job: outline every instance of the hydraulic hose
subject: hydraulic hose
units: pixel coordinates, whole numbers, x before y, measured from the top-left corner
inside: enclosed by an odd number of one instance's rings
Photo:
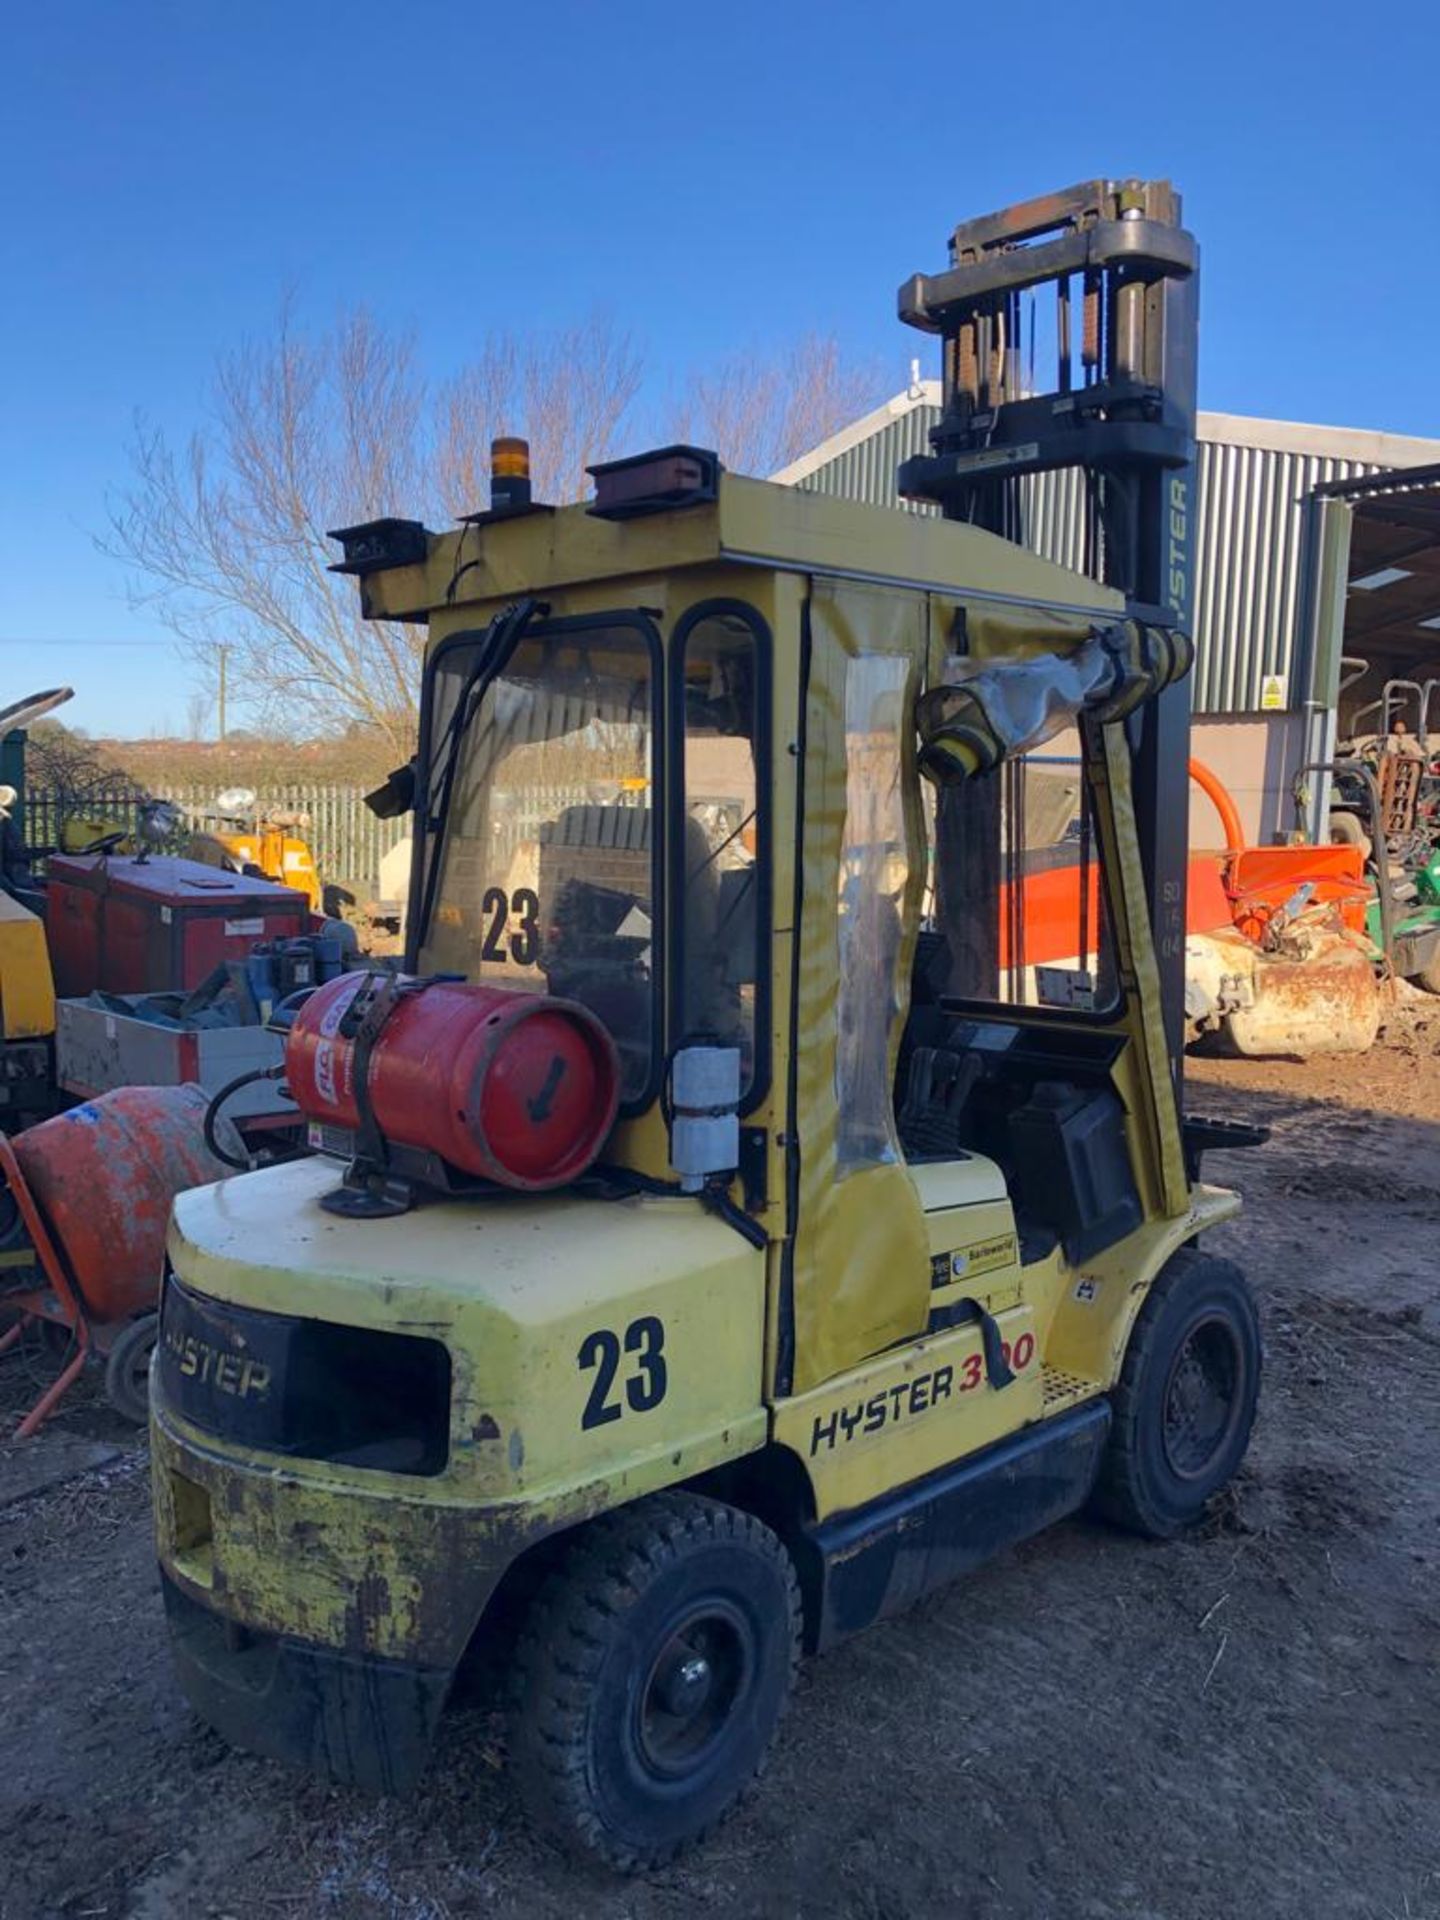
[[[261,1068],[250,1070],[227,1083],[211,1099],[206,1110],[203,1123],[203,1134],[206,1147],[215,1158],[235,1170],[245,1172],[253,1170],[255,1163],[251,1157],[239,1158],[219,1143],[216,1125],[220,1111],[226,1101],[245,1086],[267,1079],[280,1079],[284,1070],[282,1063]]]
[[[1218,813],[1225,837],[1227,852],[1233,855],[1242,851],[1246,843],[1238,808],[1228,790],[1213,771],[1193,757],[1188,760],[1188,775],[1208,797]]]
[[[706,1182],[699,1195],[702,1205],[732,1228],[753,1247],[763,1251],[768,1244],[768,1235],[764,1229],[732,1200],[722,1178]]]
[[[706,1210],[725,1222],[753,1247],[763,1251],[768,1244],[768,1236],[764,1228],[730,1198],[724,1175],[708,1179],[695,1196]],[[610,1169],[595,1167],[577,1185],[583,1189],[587,1182],[601,1181],[609,1183],[606,1197],[621,1198],[639,1194],[649,1194],[658,1197],[681,1197],[686,1191],[679,1182],[660,1180],[625,1169]]]

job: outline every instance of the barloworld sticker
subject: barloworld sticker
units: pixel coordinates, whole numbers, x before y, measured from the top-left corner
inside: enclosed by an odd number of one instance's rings
[[[989,1273],[1013,1264],[1016,1259],[1016,1242],[1013,1234],[1005,1234],[934,1257],[932,1261],[932,1287],[942,1287],[957,1281]]]

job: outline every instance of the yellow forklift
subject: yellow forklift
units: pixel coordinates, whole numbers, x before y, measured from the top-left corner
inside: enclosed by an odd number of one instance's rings
[[[678,446],[596,467],[591,501],[553,510],[531,500],[523,444],[497,443],[491,507],[446,534],[390,519],[337,535],[370,617],[429,623],[420,751],[374,802],[415,816],[406,977],[324,988],[294,1014],[286,1072],[318,1153],[178,1198],[151,1402],[158,1549],[174,1656],[196,1710],[233,1742],[377,1790],[415,1784],[461,1665],[489,1659],[513,1712],[511,1757],[536,1820],[622,1871],[652,1868],[715,1826],[763,1769],[799,1661],[1079,1508],[1159,1538],[1195,1523],[1245,1455],[1260,1382],[1258,1319],[1242,1273],[1197,1243],[1240,1202],[1199,1179],[1200,1152],[1243,1131],[1182,1116],[1184,843],[1196,254],[1166,183],[1096,183],[956,230],[950,270],[904,289],[903,316],[943,338],[947,405],[932,448],[901,479],[941,515],[886,511],[728,474],[707,451]],[[1103,579],[1064,569],[1017,544],[1032,476],[1069,466],[1087,474]],[[1043,394],[1015,351],[1038,296],[1055,299],[1056,384]],[[1085,802],[1057,842],[1046,768],[1080,758]],[[1050,926],[1044,964],[1026,956],[1026,918]],[[1056,958],[1052,922],[1070,900],[1073,940]]]

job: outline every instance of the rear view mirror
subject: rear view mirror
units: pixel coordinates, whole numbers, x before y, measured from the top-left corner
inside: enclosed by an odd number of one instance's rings
[[[379,819],[396,818],[412,810],[415,802],[416,776],[415,762],[411,761],[391,772],[381,786],[364,796],[364,803]]]

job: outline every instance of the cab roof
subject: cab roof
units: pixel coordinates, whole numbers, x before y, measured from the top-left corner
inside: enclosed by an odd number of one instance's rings
[[[478,515],[452,532],[432,533],[411,522],[373,522],[374,529],[404,529],[381,562],[348,560],[343,570],[359,574],[365,617],[415,622],[475,604],[623,577],[660,576],[718,564],[825,575],[1069,610],[1114,612],[1125,605],[1120,593],[989,532],[931,515],[879,507],[722,472],[713,498],[616,520],[597,516],[585,503],[502,516]],[[353,540],[368,529],[348,529],[347,557]]]

